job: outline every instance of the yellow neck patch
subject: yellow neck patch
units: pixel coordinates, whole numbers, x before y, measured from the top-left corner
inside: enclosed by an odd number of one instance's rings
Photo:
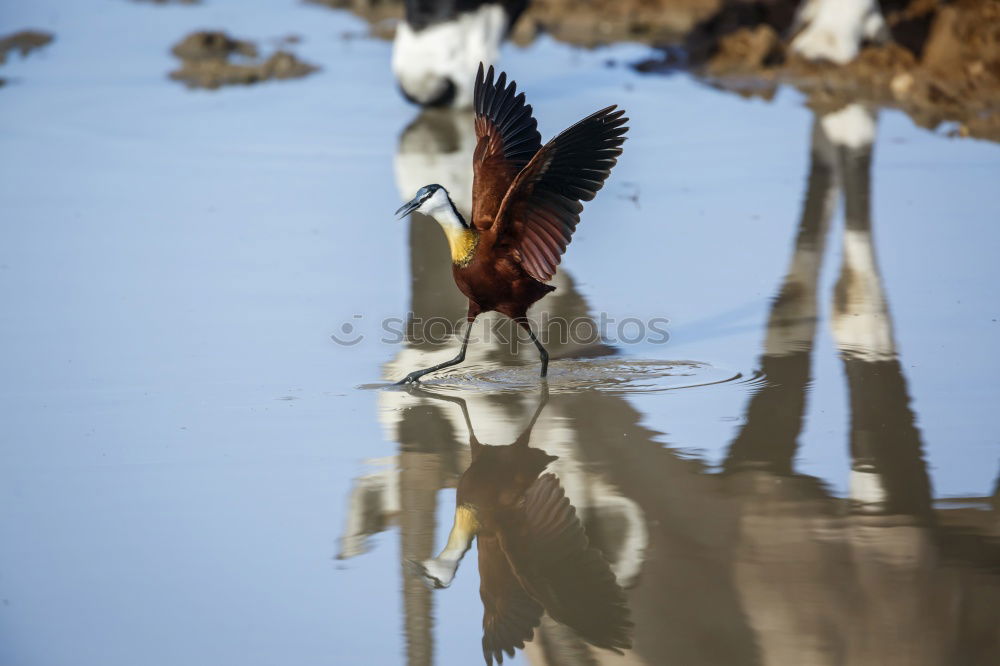
[[[478,243],[479,237],[478,233],[471,229],[462,228],[458,229],[447,226],[443,227],[449,243],[451,252],[451,256],[453,263],[461,267],[466,265],[471,261]]]
[[[478,532],[480,525],[475,510],[471,505],[463,504],[456,507],[455,526],[460,530],[467,533],[473,533]]]
[[[445,547],[438,557],[455,561],[459,560],[468,549],[473,538],[479,530],[480,526],[475,510],[471,506],[463,504],[458,506],[455,513],[455,520],[451,530]]]

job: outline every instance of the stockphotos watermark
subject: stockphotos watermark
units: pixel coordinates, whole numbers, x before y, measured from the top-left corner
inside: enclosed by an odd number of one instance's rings
[[[582,346],[602,343],[611,345],[664,344],[669,342],[668,319],[657,317],[644,319],[635,317],[617,318],[601,313],[595,317],[564,318],[543,313],[531,319],[532,329],[543,345],[562,345]],[[336,344],[346,347],[353,347],[376,337],[381,344],[400,344],[443,345],[464,333],[466,324],[465,317],[455,320],[444,317],[420,318],[411,313],[407,318],[389,317],[374,323],[367,321],[363,314],[355,314],[343,322],[330,337]],[[513,348],[530,340],[525,330],[508,317],[480,317],[476,321],[469,339],[470,343],[500,344]]]

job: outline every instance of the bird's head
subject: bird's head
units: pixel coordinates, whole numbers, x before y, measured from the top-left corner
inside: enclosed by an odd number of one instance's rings
[[[421,188],[413,198],[396,211],[397,215],[404,216],[416,211],[434,218],[443,229],[448,240],[453,262],[462,267],[472,260],[479,236],[469,226],[457,209],[444,188],[436,183]]]
[[[444,215],[451,212],[457,212],[445,188],[437,184],[423,186],[410,201],[402,205],[396,212],[396,216],[403,217],[413,212],[417,212],[440,219]]]

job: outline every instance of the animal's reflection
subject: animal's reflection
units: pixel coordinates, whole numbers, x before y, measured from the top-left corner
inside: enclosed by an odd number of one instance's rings
[[[876,118],[874,112],[856,103],[818,120],[838,139],[836,158],[844,195],[844,225],[841,268],[835,290],[832,320],[833,334],[842,358],[851,396],[850,452],[853,460],[850,493],[854,510],[910,516],[923,523],[932,520],[932,492],[922,453],[921,435],[915,424],[902,366],[896,346],[891,317],[879,270],[872,232],[870,178]]]
[[[622,396],[598,391],[554,392],[542,413],[530,395],[463,393],[479,439],[491,442],[515,441],[523,424],[533,421],[534,442],[559,459],[549,462],[594,546],[602,552],[625,593],[632,623],[632,647],[624,657],[586,645],[576,633],[544,614],[523,654],[532,666],[591,663],[666,664],[1000,664],[996,609],[1000,606],[998,502],[971,497],[934,502],[885,293],[875,258],[870,197],[875,116],[862,106],[818,114],[812,132],[809,176],[787,274],[780,282],[767,324],[760,362],[767,381],[746,403],[742,423],[730,440],[721,473],[665,444],[685,445],[643,427],[644,415]],[[373,533],[398,525],[407,664],[432,665],[435,640],[432,592],[406,562],[428,560],[433,554],[438,492],[458,485],[474,454],[465,444],[467,424],[462,411],[435,398],[395,391],[379,393],[379,419],[399,451],[356,479],[341,547],[343,558],[364,552]],[[821,303],[831,300],[833,335],[844,370],[850,415],[848,441],[837,443],[821,432],[821,442],[849,451],[850,482],[846,498],[835,495],[821,480],[795,469],[806,418]],[[435,225],[411,224],[411,243],[424,244],[411,258],[411,304],[418,317],[464,312],[460,297],[449,302],[450,277]],[[449,153],[463,150],[459,115],[422,116],[404,133],[396,168],[442,168]],[[844,205],[843,253],[833,297],[821,298],[820,277],[824,257],[830,255],[832,215],[837,204]],[[579,317],[589,314],[585,301],[571,286],[554,305]],[[409,356],[435,350],[414,336],[390,363],[415,364]],[[675,408],[668,395],[654,407],[666,413]]]
[[[920,431],[916,427],[873,244],[870,195],[872,148],[876,134],[876,115],[868,108],[856,104],[817,116],[814,124],[807,194],[790,267],[772,307],[762,363],[768,381],[749,403],[746,422],[732,443],[724,466],[728,487],[739,500],[739,535],[734,545],[734,571],[743,607],[771,610],[748,613],[763,663],[939,664],[950,663],[994,663],[1000,650],[996,640],[968,639],[991,614],[975,610],[1000,598],[996,577],[984,586],[977,570],[996,556],[996,542],[973,526],[960,538],[940,523],[981,525],[982,512],[964,510],[934,511]],[[817,318],[818,285],[829,220],[839,197],[843,201],[844,219],[842,262],[833,297],[832,330],[846,373],[850,409],[849,442],[851,469],[848,496],[843,502],[831,497],[820,480],[794,472],[795,456],[803,426]],[[943,607],[945,598],[963,598],[962,610]],[[963,551],[959,562],[945,563],[956,549]],[[979,545],[967,551],[958,544],[966,539]]]
[[[418,572],[437,588],[449,586],[463,556],[476,536],[480,577],[480,593],[484,609],[482,646],[486,661],[502,663],[504,653],[513,656],[515,648],[521,648],[531,639],[545,611],[551,619],[572,629],[581,638],[594,646],[620,651],[630,647],[630,627],[624,593],[603,555],[590,545],[586,532],[555,475],[543,471],[558,458],[529,445],[531,431],[548,398],[545,390],[528,425],[513,443],[506,445],[485,445],[478,440],[464,399],[417,391],[425,396],[456,403],[460,407],[468,430],[472,462],[458,481],[455,518],[446,546],[440,554],[418,566]]]
[[[904,514],[925,520],[931,513],[931,489],[922,456],[922,444],[909,405],[906,384],[895,346],[890,317],[872,239],[870,194],[872,147],[876,134],[875,112],[857,103],[816,117],[812,133],[811,160],[806,197],[790,266],[772,306],[761,365],[768,382],[751,400],[745,425],[731,445],[726,464],[728,472],[755,465],[779,474],[791,474],[803,421],[817,319],[818,284],[830,218],[840,195],[844,207],[843,258],[833,300],[832,329],[848,379],[851,410],[850,451],[853,458],[850,493],[851,504],[858,512]]]
[[[529,629],[537,623],[533,640],[524,647],[530,663],[542,664],[574,655],[603,663],[615,654],[591,647],[595,644],[617,645],[627,636],[621,590],[635,583],[649,539],[648,527],[638,504],[609,482],[599,467],[609,432],[636,442],[651,442],[652,433],[638,426],[640,415],[619,397],[584,394],[557,394],[543,407],[533,396],[510,393],[471,393],[456,406],[428,393],[391,391],[380,394],[380,417],[391,438],[399,442],[399,453],[391,459],[372,461],[374,469],[357,479],[350,500],[349,518],[338,556],[345,558],[358,555],[369,548],[368,536],[397,524],[399,529],[408,664],[433,664],[434,643],[432,590],[413,571],[412,561],[422,562],[442,582],[449,580],[468,541],[472,514],[459,510],[456,529],[442,558],[430,563],[434,542],[437,499],[439,489],[461,487],[460,502],[492,510],[490,534],[480,531],[478,543],[483,591],[504,589],[502,576],[515,575],[518,586],[508,591],[527,590],[529,594],[505,598],[501,593],[493,603],[503,605],[523,598],[532,602],[514,607],[538,612],[509,626]],[[488,554],[507,556],[489,546],[501,547],[503,526],[516,525],[519,507],[537,506],[529,497],[548,488],[553,502],[558,501],[570,531],[530,541],[530,532],[515,532],[511,541],[515,563]],[[573,573],[573,587],[567,591],[568,581],[548,573],[558,562],[560,567],[554,574]],[[497,658],[506,643],[497,639],[492,644]],[[480,443],[514,441],[498,448]],[[580,545],[581,525],[590,547]],[[482,601],[489,617],[489,597]],[[591,588],[577,589],[589,580]],[[523,565],[526,573],[514,573]]]

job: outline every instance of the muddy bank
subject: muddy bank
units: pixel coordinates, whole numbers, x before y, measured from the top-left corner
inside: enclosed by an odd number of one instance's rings
[[[810,106],[835,107],[853,100],[904,110],[920,125],[932,129],[945,122],[955,122],[954,134],[1000,141],[1000,3],[993,0],[883,0],[880,4],[892,40],[885,43],[865,45],[856,59],[846,65],[815,63],[791,54],[789,47],[798,0],[592,0],[584,3],[571,0],[534,0],[515,25],[510,39],[524,45],[544,33],[566,43],[586,47],[625,41],[646,43],[660,50],[657,56],[634,65],[641,71],[650,73],[685,70],[735,92],[769,97],[780,84],[794,85],[808,95]],[[370,22],[374,36],[390,39],[404,12],[402,0],[306,0],[312,3],[350,11]]]
[[[654,44],[677,40],[701,21],[718,11],[724,0],[590,0],[586,2],[575,0],[532,0],[515,25],[511,37],[516,44],[528,44],[540,34],[549,34],[560,41],[584,47],[592,47],[626,41],[631,41]],[[305,0],[309,3],[348,10],[369,22],[374,36],[391,40],[395,29],[395,22],[404,17],[404,4],[402,0]]]
[[[279,49],[266,58],[262,58],[255,43],[245,40],[234,39],[221,31],[199,31],[189,35],[172,48],[172,53],[182,61],[181,68],[170,72],[170,78],[185,82],[189,87],[214,89],[227,85],[247,85],[274,79],[287,79],[303,77],[318,70],[317,66],[302,61],[289,51]],[[295,38],[286,38],[283,43],[293,43]]]
[[[347,10],[369,23],[371,36],[381,39],[391,40],[394,36],[396,23],[404,18],[404,5],[402,0],[303,0],[306,4],[319,5],[336,10]]]
[[[883,44],[864,43],[857,57],[846,65],[809,61],[793,53],[788,44],[793,34],[794,2],[731,3],[693,29],[680,47],[663,47],[660,57],[636,64],[639,71],[658,71],[685,68],[726,88],[745,94],[770,96],[779,84],[792,84],[807,95],[811,106],[831,109],[856,101],[897,108],[909,114],[918,125],[932,129],[948,121],[956,124],[952,134],[1000,141],[1000,4],[992,0],[961,0],[949,4],[938,0],[881,3],[890,37]]]
[[[625,41],[655,44],[675,41],[720,8],[723,0],[596,0],[583,3],[573,0],[534,0],[516,26],[513,37],[515,41],[525,43],[542,33],[549,34],[559,41],[586,47],[591,47]]]
[[[54,40],[54,35],[48,32],[32,30],[25,30],[0,37],[0,65],[6,64],[8,53],[18,52],[22,58],[34,51],[48,45]],[[4,86],[6,80],[0,76],[0,86]]]
[[[8,53],[15,51],[19,52],[21,57],[25,57],[33,51],[47,45],[53,41],[54,35],[48,32],[29,30],[24,30],[0,38],[0,65],[5,65]]]

